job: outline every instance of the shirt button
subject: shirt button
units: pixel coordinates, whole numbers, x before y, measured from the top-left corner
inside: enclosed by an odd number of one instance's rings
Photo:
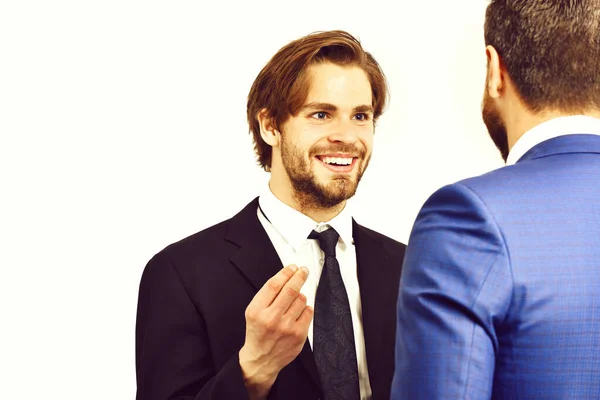
[[[322,257],[319,261],[322,266],[324,264],[324,260]]]

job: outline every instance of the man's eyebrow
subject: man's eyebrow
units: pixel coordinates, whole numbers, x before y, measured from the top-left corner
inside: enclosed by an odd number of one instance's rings
[[[335,105],[328,103],[315,102],[311,102],[301,107],[301,111],[306,110],[317,110],[328,111],[332,111],[332,112],[337,110],[337,108]]]
[[[359,105],[361,106],[354,107],[353,112],[358,113],[374,113],[374,109],[373,106],[369,105]]]
[[[337,111],[338,108],[334,105],[329,103],[311,102],[301,107],[300,111],[313,110],[330,111],[332,112]],[[353,108],[353,113],[374,113],[374,108],[370,105],[360,105]]]

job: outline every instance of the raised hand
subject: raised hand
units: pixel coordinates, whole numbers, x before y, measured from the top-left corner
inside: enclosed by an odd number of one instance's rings
[[[306,305],[306,297],[299,292],[308,277],[308,269],[291,265],[284,268],[265,283],[255,296],[248,306],[245,313],[246,323],[246,336],[244,345],[239,353],[239,358],[246,385],[251,399],[265,399],[279,372],[287,365],[294,360],[301,351],[307,338],[309,328],[314,312],[312,308]]]

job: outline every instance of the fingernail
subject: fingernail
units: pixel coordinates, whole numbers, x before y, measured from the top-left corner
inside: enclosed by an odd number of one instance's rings
[[[296,272],[298,268],[296,265],[290,265],[289,268],[294,272]]]
[[[310,274],[309,273],[309,272],[308,268],[304,267],[300,268],[303,270],[306,275]]]

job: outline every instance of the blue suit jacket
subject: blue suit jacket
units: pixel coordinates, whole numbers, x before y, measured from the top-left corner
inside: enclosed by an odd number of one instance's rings
[[[444,187],[431,196],[422,208],[413,227],[404,263],[399,292],[395,374],[392,386],[392,399],[600,399],[600,136],[577,134],[550,139],[534,147],[514,165]]]

